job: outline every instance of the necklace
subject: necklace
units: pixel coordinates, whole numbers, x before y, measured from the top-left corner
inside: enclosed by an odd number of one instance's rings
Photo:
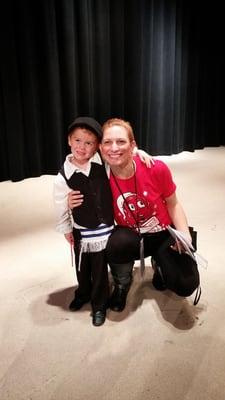
[[[136,173],[134,164],[133,162],[134,180],[134,185],[136,201],[136,216],[135,214],[130,208],[128,203],[123,193],[115,176],[112,171],[111,169],[111,172],[113,179],[116,185],[118,190],[122,196],[123,199],[125,204],[126,204],[128,210],[132,216],[136,224],[136,230],[140,238],[140,266],[141,276],[145,275],[144,274],[145,267],[144,256],[144,241],[140,231],[139,221],[138,214],[137,195],[137,188]]]
[[[111,173],[114,181],[117,187],[117,188],[121,195],[126,205],[129,212],[133,218],[136,224],[136,229],[140,235],[139,219],[138,216],[137,197],[137,186],[136,175],[135,170],[134,163],[132,164],[134,175],[133,173],[134,183],[135,199],[136,199],[135,203],[136,207],[135,206],[136,212],[136,216],[135,213],[130,208],[128,203],[120,187],[116,177],[115,176],[111,169]],[[128,179],[130,179],[129,177]]]

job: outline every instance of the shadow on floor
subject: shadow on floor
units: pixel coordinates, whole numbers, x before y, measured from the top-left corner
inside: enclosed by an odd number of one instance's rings
[[[58,307],[68,312],[69,310],[69,305],[72,300],[73,300],[74,296],[74,291],[76,290],[77,286],[73,286],[71,287],[65,288],[55,291],[57,292],[50,293],[47,300],[47,304],[53,306]],[[84,310],[86,310],[90,308],[90,306],[91,305],[87,304],[83,306],[81,311]]]
[[[152,284],[152,268],[146,268],[145,276],[141,278],[139,268],[135,268],[133,272],[133,282],[127,298],[127,305],[123,312],[118,313],[111,311],[108,314],[108,319],[117,322],[119,322],[127,318],[141,307],[143,303],[147,301],[152,302],[157,306],[156,310],[163,319],[178,329],[183,330],[191,329],[194,325],[198,323],[199,318],[198,315],[203,311],[204,307],[203,308],[199,302],[198,306],[193,306],[193,299],[180,297],[168,290],[162,292],[155,290]]]
[[[126,308],[120,313],[108,310],[107,315],[107,319],[115,322],[119,322],[126,319],[140,308],[144,302],[148,301],[150,302],[154,302],[154,308],[156,304],[156,312],[159,312],[159,317],[160,317],[178,329],[183,330],[188,330],[198,323],[198,315],[204,310],[200,303],[198,306],[194,306],[192,298],[186,298],[180,297],[167,290],[162,292],[155,290],[152,284],[152,272],[151,268],[146,268],[145,276],[141,279],[139,268],[134,268],[133,275],[133,282],[128,295]],[[73,298],[76,287],[70,287],[68,288],[64,288],[52,293],[50,293],[47,299],[47,304],[52,306],[59,307],[69,313],[69,305]],[[91,306],[87,302],[79,312],[91,310]],[[110,274],[110,283],[112,286],[112,279]]]

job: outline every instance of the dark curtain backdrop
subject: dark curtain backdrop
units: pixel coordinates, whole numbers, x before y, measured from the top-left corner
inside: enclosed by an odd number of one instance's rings
[[[148,0],[6,0],[0,4],[1,54],[0,81],[0,180],[19,180],[44,174],[56,174],[68,151],[66,133],[67,127],[76,115],[91,115],[102,123],[110,117],[121,117],[130,121],[134,128],[138,145],[154,155],[165,155],[225,144],[224,131],[224,110],[222,106],[222,97],[224,93],[224,13],[220,2],[214,1],[208,5],[204,1]]]

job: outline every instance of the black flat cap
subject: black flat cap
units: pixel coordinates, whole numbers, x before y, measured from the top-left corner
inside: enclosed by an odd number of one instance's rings
[[[76,128],[86,128],[88,129],[96,135],[99,141],[101,141],[102,137],[102,129],[100,124],[94,119],[90,117],[78,117],[69,125],[68,130],[68,134],[73,130]]]

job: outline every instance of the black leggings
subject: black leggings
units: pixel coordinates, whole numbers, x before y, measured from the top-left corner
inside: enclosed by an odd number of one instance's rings
[[[192,294],[195,289],[199,286],[199,274],[196,262],[189,256],[184,253],[180,254],[176,251],[172,250],[170,246],[174,243],[174,239],[170,236],[169,232],[167,230],[159,232],[143,234],[144,242],[144,257],[152,256],[155,259],[156,263],[160,268],[167,288],[173,291],[180,296],[188,296]],[[131,278],[134,261],[140,259],[140,237],[136,232],[131,229],[126,227],[116,226],[108,241],[106,250],[108,262],[111,268],[112,274],[115,280],[120,283],[124,282],[128,283],[129,277]]]

